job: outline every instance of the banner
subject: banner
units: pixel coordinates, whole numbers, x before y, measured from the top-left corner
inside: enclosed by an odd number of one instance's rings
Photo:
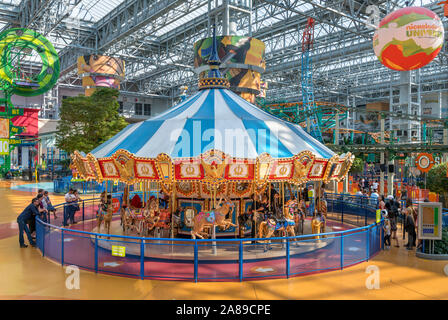
[[[9,155],[9,139],[0,139],[0,155]]]
[[[231,89],[239,93],[249,93],[257,95],[261,92],[261,75],[265,70],[266,66],[265,55],[265,44],[261,41],[254,38],[243,36],[217,36],[218,55],[222,63],[221,68],[222,75],[229,80]],[[209,70],[208,61],[211,53],[212,43],[212,38],[208,38],[197,41],[194,45],[194,62],[195,72],[199,74],[200,79],[204,78]],[[256,97],[250,97],[252,101]]]
[[[114,58],[106,56],[98,55],[86,55],[78,57],[77,63],[78,69],[78,75],[89,74],[98,74],[109,75],[124,78],[124,61],[118,58]]]

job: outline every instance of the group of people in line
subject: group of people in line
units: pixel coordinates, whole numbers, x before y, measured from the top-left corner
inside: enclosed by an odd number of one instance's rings
[[[19,243],[21,248],[25,248],[29,246],[25,244],[23,233],[25,232],[27,236],[29,242],[32,247],[36,247],[36,217],[39,217],[43,222],[47,222],[50,214],[53,214],[55,219],[57,219],[56,210],[52,204],[49,197],[48,191],[39,188],[37,196],[32,199],[30,204],[24,209],[22,213],[18,216],[17,221],[19,229]]]
[[[384,196],[380,196],[379,208],[384,219],[384,223],[383,227],[384,233],[384,243],[385,249],[390,249],[391,243],[391,239],[395,240],[395,247],[400,247],[397,235],[397,226],[398,218],[400,211],[403,215],[404,222],[403,227],[403,240],[405,231],[408,235],[408,239],[407,244],[404,245],[407,250],[411,250],[415,247],[419,248],[421,244],[419,240],[417,244],[417,230],[418,212],[411,199],[406,199],[404,208],[401,208],[400,200],[394,199],[390,194],[385,200]],[[427,198],[424,202],[428,202]]]

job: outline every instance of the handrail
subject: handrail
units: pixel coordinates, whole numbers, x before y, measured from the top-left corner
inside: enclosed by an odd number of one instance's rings
[[[371,220],[374,208],[372,203],[361,204],[357,202],[353,203],[340,199],[329,199],[329,212],[342,212],[342,224],[344,213],[344,205],[348,203],[348,210],[351,215],[365,217],[364,225],[353,229],[321,233],[282,237],[261,238],[198,239],[146,237],[98,233],[52,225],[51,221],[43,222],[38,215],[36,219],[37,243],[43,255],[54,259],[64,265],[70,263],[91,270],[128,276],[137,276],[142,279],[149,278],[188,280],[198,281],[214,279],[225,279],[242,281],[246,279],[285,276],[287,278],[309,272],[315,272],[342,268],[363,261],[367,261],[382,249],[383,220],[367,225],[367,216]],[[325,237],[330,240],[327,245],[340,241],[341,245],[330,250],[337,250],[340,255],[340,263],[329,260],[329,267],[312,266],[304,268],[293,259],[293,255],[300,254],[292,247],[301,243],[319,242]],[[234,246],[234,252],[238,258],[236,265],[238,270],[236,275],[222,274],[207,274],[206,270],[201,270],[201,263],[215,263],[213,259],[209,260],[201,256],[203,250],[207,251],[211,244],[213,253],[217,255],[216,246]],[[189,246],[189,270],[174,276],[170,271],[166,272],[144,267],[156,262],[165,251],[164,246]],[[126,248],[130,245],[129,256],[137,256],[141,267],[125,262],[115,265],[116,269],[110,269],[105,263],[112,253],[106,248],[98,244],[104,240],[113,243],[119,243]],[[244,267],[246,261],[256,261],[266,259],[286,259],[284,269],[280,268],[275,274],[263,275],[251,272],[246,274]],[[273,256],[259,257],[255,255],[246,255],[244,248],[253,244],[266,246],[268,242],[282,244],[279,252]],[[77,243],[65,247],[64,242],[69,234],[76,238],[85,238],[94,242],[94,246],[84,253],[82,260],[77,259]],[[361,254],[344,254],[344,240],[353,236],[360,239],[365,239],[365,249],[361,248]],[[95,221],[95,205],[89,205],[87,210],[93,209],[92,214],[84,219],[84,204],[100,198],[93,198],[81,200],[83,209],[83,221]],[[147,248],[151,252],[152,245],[158,245],[160,252],[154,250],[156,261],[146,260]],[[60,246],[52,245],[52,235],[63,242]],[[54,207],[60,207],[70,204],[64,202]],[[47,250],[47,234],[49,238],[49,246]],[[353,204],[358,210],[353,211]],[[122,194],[114,192],[114,196]],[[176,256],[172,262],[176,263]],[[107,251],[99,250],[101,247]],[[319,250],[319,246],[313,250]],[[262,246],[266,252],[267,248]],[[308,252],[306,247],[304,252]]]
[[[200,242],[221,241],[227,242],[244,241],[266,241],[266,238],[255,238],[233,239],[190,239],[184,238],[158,238],[140,237],[121,235],[105,234],[85,231],[65,228],[52,225],[42,221],[39,217],[35,217],[39,222],[46,226],[65,231],[98,236],[112,237],[124,239],[139,240],[149,240],[168,241],[172,241],[174,240],[191,242],[200,241]],[[362,231],[365,229],[370,229],[379,223],[375,223],[365,226],[347,230],[341,231],[324,233],[314,234],[310,234],[297,236],[279,237],[272,237],[268,240],[279,240],[304,238],[308,238],[312,236],[342,235],[342,236],[346,233],[352,233],[358,231]]]

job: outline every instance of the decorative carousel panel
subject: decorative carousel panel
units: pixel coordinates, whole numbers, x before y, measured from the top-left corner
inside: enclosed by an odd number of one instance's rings
[[[293,179],[295,183],[301,184],[307,181],[308,179],[308,174],[310,171],[312,167],[314,162],[315,156],[312,152],[308,151],[303,151],[294,157],[294,174]]]
[[[141,160],[137,159],[135,162],[135,169],[136,177],[137,179],[154,180],[158,180],[159,178],[156,167],[155,161],[151,160]]]
[[[326,167],[325,173],[323,178],[323,182],[326,183],[330,182],[335,170],[337,169],[338,165],[339,157],[338,155],[334,155],[333,157],[328,160],[328,163]]]
[[[101,173],[105,180],[106,179],[119,179],[120,177],[119,172],[117,168],[113,159],[100,159],[98,161],[100,168]]]
[[[179,195],[180,196],[187,197],[198,196],[198,190],[197,184],[196,182],[184,181],[178,181],[176,184],[176,190]]]
[[[277,160],[272,163],[269,178],[269,180],[281,181],[285,180],[289,180],[292,178],[294,171],[294,164],[293,159],[289,160]]]
[[[213,193],[216,187],[216,197],[221,197],[225,195],[226,195],[227,189],[227,184],[222,184],[218,186],[210,184],[204,183],[202,183],[201,193],[201,197],[204,198],[208,198],[213,196]]]
[[[200,161],[180,160],[178,160],[174,162],[175,179],[178,180],[200,180],[204,178],[204,171],[201,165]]]
[[[94,179],[96,175],[94,175],[87,159],[82,157],[78,152],[75,152],[72,156],[72,162],[78,173],[81,177],[87,180]]]
[[[202,155],[201,159],[201,163],[205,173],[204,180],[211,183],[221,183],[224,179],[224,175],[226,166],[226,162],[227,156],[223,152],[216,150],[210,150]]]
[[[353,163],[355,157],[350,153],[348,153],[344,159],[344,161],[341,166],[341,168],[339,174],[338,181],[342,181],[345,177],[350,169]]]
[[[159,154],[156,159],[156,166],[158,177],[160,178],[164,192],[170,194],[172,190],[174,181],[174,169],[173,164],[169,155],[165,154]]]
[[[120,177],[120,181],[121,180],[129,184],[133,183],[135,180],[135,174],[134,170],[135,168],[135,160],[132,155],[128,152],[123,150],[118,150],[113,156],[116,168],[118,169]]]
[[[232,160],[227,166],[225,172],[225,178],[228,180],[253,180],[255,175],[255,163],[253,162],[246,161]]]
[[[101,182],[103,179],[103,175],[102,175],[100,166],[98,161],[93,155],[89,153],[87,156],[87,159],[91,170],[94,175],[96,181]]]
[[[232,189],[232,196],[241,197],[239,198],[248,197],[252,194],[252,183],[246,182],[234,182],[236,183],[232,183],[233,188]]]
[[[339,160],[336,164],[336,165],[335,169],[331,172],[330,177],[332,179],[338,179],[344,162],[344,160]]]
[[[257,159],[256,168],[255,174],[256,173],[255,179],[256,179],[257,184],[262,184],[266,182],[269,176],[270,169],[272,161],[272,159],[270,155],[266,153],[262,153]]]
[[[310,171],[308,174],[308,178],[312,180],[319,180],[323,179],[328,162],[327,160],[321,160],[315,159]]]

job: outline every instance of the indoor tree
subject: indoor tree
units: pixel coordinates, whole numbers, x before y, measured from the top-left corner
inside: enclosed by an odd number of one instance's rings
[[[56,141],[58,148],[70,153],[76,150],[82,152],[88,153],[98,146],[112,137],[129,124],[120,116],[118,112],[119,105],[117,101],[119,94],[118,90],[111,88],[99,88],[89,97],[84,96],[70,97],[62,100],[62,105],[60,109],[60,119],[57,130]]]
[[[447,207],[448,203],[448,186],[447,167],[447,163],[443,163],[432,167],[429,171],[427,175],[426,183],[426,187],[432,192],[434,192],[442,196],[443,200],[444,207]]]

